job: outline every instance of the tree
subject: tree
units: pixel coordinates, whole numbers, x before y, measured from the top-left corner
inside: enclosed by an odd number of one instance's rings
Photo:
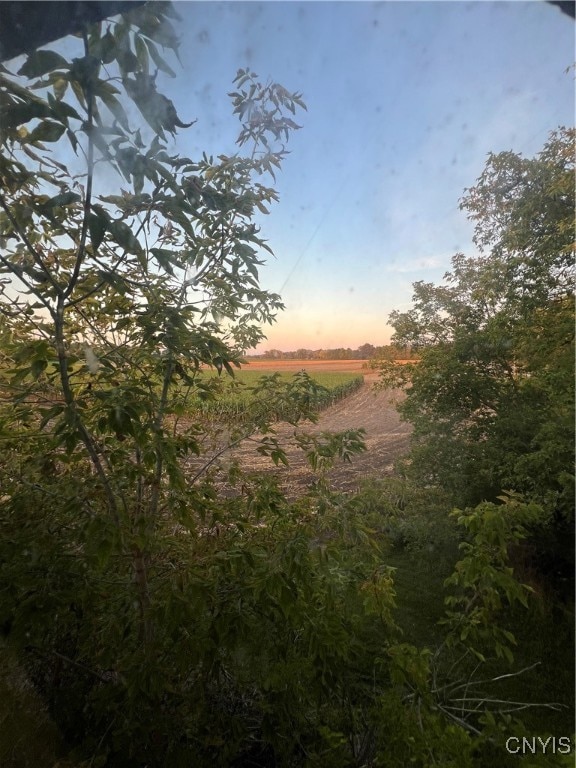
[[[453,491],[457,503],[474,505],[483,500],[493,501],[503,489],[513,489],[551,509],[558,524],[573,519],[573,413],[574,143],[574,130],[561,129],[551,134],[540,154],[530,160],[509,151],[489,156],[485,169],[475,186],[467,190],[460,206],[475,223],[474,241],[480,252],[476,258],[457,254],[443,285],[419,282],[414,285],[414,307],[408,313],[392,312],[390,320],[395,329],[394,342],[420,349],[421,362],[404,368],[387,366],[385,376],[387,383],[406,383],[407,397],[400,407],[404,416],[415,425],[411,469],[429,482],[438,482]]]
[[[371,344],[365,343],[358,348],[358,357],[361,359],[368,359],[372,357],[374,353],[376,348]]]
[[[24,2],[16,0],[3,9],[3,22],[0,31],[0,61],[6,61],[23,54],[28,54],[37,49],[71,34],[81,31],[85,24],[98,22],[143,5],[146,0],[111,0],[105,4],[95,3],[89,5],[75,0],[56,0],[49,6],[41,2]]]
[[[258,282],[263,252],[270,251],[253,219],[277,199],[276,191],[262,182],[280,169],[302,99],[275,82],[260,83],[253,72],[239,69],[230,98],[240,124],[237,154],[189,158],[168,152],[166,137],[191,126],[157,87],[158,72],[175,76],[161,50],[179,48],[172,5],[158,2],[139,7],[108,23],[84,24],[78,38],[78,56],[69,61],[54,49],[33,50],[15,75],[5,68],[0,72],[1,138],[0,174],[1,304],[2,327],[0,436],[3,446],[1,514],[3,570],[0,597],[1,622],[14,643],[25,646],[35,679],[43,688],[62,724],[74,734],[100,734],[92,746],[108,750],[113,740],[148,756],[177,743],[192,704],[179,701],[185,689],[174,695],[161,725],[151,727],[170,685],[175,685],[189,649],[179,627],[195,625],[193,670],[205,669],[196,685],[209,700],[218,687],[212,666],[227,653],[225,640],[215,644],[202,632],[211,630],[209,602],[218,607],[220,583],[198,575],[220,525],[238,535],[285,502],[271,484],[244,483],[236,466],[226,476],[236,490],[229,504],[219,500],[215,482],[224,449],[258,433],[255,447],[277,463],[285,458],[272,429],[278,403],[289,402],[294,423],[314,415],[315,383],[303,373],[287,385],[274,378],[264,381],[254,407],[238,424],[227,423],[227,436],[212,433],[194,402],[217,396],[222,378],[207,375],[207,367],[232,376],[244,351],[264,339],[263,327],[282,306],[279,296],[262,290]],[[363,448],[357,434],[349,433],[331,451],[346,456]],[[115,195],[103,192],[102,166],[116,174],[121,189]],[[328,458],[329,437],[307,447],[311,462],[318,451]],[[127,112],[130,100],[142,117],[138,129]],[[64,681],[61,688],[46,680],[47,668]],[[219,440],[217,453],[210,454],[209,441]],[[271,573],[268,565],[260,573],[264,583]],[[239,617],[228,613],[229,630]]]
[[[17,279],[21,294],[14,301],[6,290],[2,310],[8,318],[23,313],[28,317],[27,336],[18,339],[13,354],[16,367],[8,386],[22,388],[18,416],[22,428],[51,426],[50,450],[64,450],[69,464],[89,459],[113,529],[120,536],[123,514],[140,533],[154,525],[163,501],[162,480],[168,471],[174,483],[183,483],[175,455],[198,451],[194,431],[179,435],[167,451],[167,420],[177,414],[180,398],[170,395],[176,387],[201,388],[199,373],[202,363],[231,372],[242,351],[263,338],[260,324],[271,321],[281,299],[258,287],[259,249],[268,249],[251,220],[256,209],[267,213],[266,205],[276,199],[276,192],[253,179],[280,166],[285,150],[272,151],[267,135],[278,141],[298,126],[287,116],[303,103],[276,84],[260,85],[249,71],[240,71],[235,81],[239,89],[231,95],[234,109],[243,122],[238,145],[255,144],[249,156],[192,159],[167,155],[164,137],[188,126],[181,121],[171,101],[158,92],[151,65],[172,74],[158,50],[158,44],[177,49],[177,37],[169,21],[170,5],[158,4],[134,10],[106,28],[92,24],[82,32],[82,55],[69,62],[52,50],[32,52],[17,74],[34,80],[29,89],[2,73],[4,155],[2,159],[1,233],[6,252],[0,259],[3,273]],[[146,617],[149,602],[145,558],[141,546],[132,545],[144,634],[150,631]],[[85,174],[73,177],[48,147],[63,139],[86,161]],[[130,186],[118,195],[97,195],[98,167],[104,161]],[[121,89],[132,99],[151,131],[132,130],[119,97]],[[49,389],[44,406],[37,398],[38,381]],[[124,488],[128,477],[137,495]],[[64,100],[71,94],[77,103]]]

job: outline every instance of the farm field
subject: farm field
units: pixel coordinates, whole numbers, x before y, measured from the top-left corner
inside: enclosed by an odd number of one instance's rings
[[[311,375],[322,372],[351,372],[358,373],[369,369],[362,367],[368,364],[366,360],[360,359],[358,360],[257,360],[247,361],[243,366],[243,370],[258,371],[262,373],[277,372],[296,372],[304,369]]]
[[[274,377],[284,384],[294,383],[295,377],[303,370],[285,370],[247,369],[236,369],[233,377],[225,374],[219,375],[213,369],[203,374],[204,379],[215,379],[219,376],[219,394],[216,399],[203,399],[199,396],[192,396],[188,402],[191,416],[195,410],[210,417],[220,420],[239,416],[255,404],[262,401],[262,395],[257,394],[255,390],[263,378]],[[322,409],[347,396],[363,385],[363,377],[359,372],[327,371],[311,371],[307,373],[322,389],[316,394],[316,407]],[[271,400],[268,394],[267,401]]]
[[[372,476],[387,476],[392,474],[395,460],[407,451],[411,426],[401,421],[393,403],[402,394],[375,391],[373,385],[378,375],[370,372],[364,375],[364,383],[353,393],[320,412],[317,424],[305,423],[298,427],[298,431],[314,434],[329,431],[335,432],[364,427],[367,451],[353,458],[351,463],[340,462],[327,474],[334,488],[344,491],[354,491],[364,478]],[[294,441],[294,427],[281,422],[276,428],[277,437],[282,444],[287,446],[288,466],[274,466],[270,459],[257,454],[250,442],[241,444],[223,457],[225,465],[236,459],[246,471],[262,471],[276,476],[289,497],[293,499],[308,489],[315,480],[315,476]],[[360,361],[325,361],[341,364]],[[266,372],[262,367],[259,374],[275,372],[271,369]],[[311,376],[317,371],[309,370]],[[319,383],[323,377],[318,376]]]
[[[255,368],[244,366],[240,369],[234,369],[234,377],[229,377],[223,372],[221,376],[225,383],[228,377],[229,384],[238,383],[247,387],[254,386],[261,377],[275,374],[279,374],[282,380],[286,381],[291,380],[294,375],[304,370],[319,384],[329,389],[333,389],[339,386],[358,379],[366,373],[371,374],[372,372],[333,370],[306,368],[303,364],[295,368],[289,368],[272,366],[268,368],[262,367]],[[219,376],[215,370],[202,375],[213,376]]]
[[[328,360],[290,360],[249,360],[242,365],[242,370],[257,370],[264,373],[275,372],[296,372],[304,369],[311,375],[321,372],[341,372],[362,373],[365,375],[371,375],[372,371],[369,366],[369,361],[364,359]],[[414,360],[396,360],[397,363],[402,363],[415,362]]]

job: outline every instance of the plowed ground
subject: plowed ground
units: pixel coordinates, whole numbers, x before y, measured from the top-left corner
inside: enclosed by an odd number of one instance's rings
[[[364,427],[367,451],[354,457],[350,463],[339,461],[328,474],[333,487],[345,491],[351,491],[357,488],[360,480],[368,476],[383,476],[392,474],[394,461],[408,450],[410,426],[400,420],[393,401],[399,397],[400,393],[376,392],[373,388],[376,374],[365,374],[363,386],[355,393],[322,412],[316,424],[306,423],[297,427],[298,431],[315,434],[326,431],[334,432]],[[294,441],[294,427],[281,423],[276,429],[280,444],[287,449],[289,465],[276,467],[269,458],[261,456],[255,452],[256,445],[249,440],[222,457],[224,466],[233,459],[237,459],[244,470],[251,471],[262,471],[275,474],[289,498],[294,498],[306,491],[316,479],[303,454]]]

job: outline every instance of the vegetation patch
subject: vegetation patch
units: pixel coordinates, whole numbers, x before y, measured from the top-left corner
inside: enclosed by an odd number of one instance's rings
[[[297,374],[282,371],[263,376],[261,372],[243,369],[234,373],[234,377],[223,381],[216,397],[206,400],[192,394],[188,401],[189,414],[199,413],[224,421],[230,419],[237,420],[250,414],[256,409],[268,408],[273,410],[278,420],[289,419],[293,413],[293,407],[288,403],[282,404],[280,392],[274,397],[274,388],[279,384],[297,386],[299,379]],[[310,406],[317,412],[336,403],[359,389],[364,384],[363,376],[351,373],[329,372],[315,372],[311,379],[314,388],[310,396]],[[213,378],[218,375],[214,372],[207,376]]]

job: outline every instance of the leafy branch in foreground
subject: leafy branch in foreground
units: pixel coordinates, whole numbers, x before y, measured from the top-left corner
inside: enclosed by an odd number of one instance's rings
[[[288,646],[317,647],[307,678],[325,675],[313,694],[325,689],[336,660],[350,653],[324,638],[341,623],[333,613],[318,625],[306,619],[307,603],[294,600],[302,589],[314,603],[339,603],[338,591],[307,549],[313,524],[303,534],[297,522],[275,518],[291,511],[281,494],[260,484],[248,499],[238,489],[230,499],[222,498],[208,447],[213,437],[204,420],[187,407],[191,398],[218,397],[222,378],[206,375],[211,368],[232,378],[244,351],[263,339],[263,328],[283,306],[279,297],[260,288],[259,272],[270,249],[254,220],[278,199],[275,189],[263,183],[280,169],[303,99],[275,82],[261,83],[252,71],[239,69],[230,98],[240,124],[236,154],[190,158],[171,153],[166,137],[193,126],[160,91],[158,72],[175,75],[160,50],[178,50],[172,5],[157,1],[101,24],[87,25],[76,40],[77,54],[69,59],[52,49],[32,52],[17,72],[0,71],[0,181],[0,334],[0,438],[2,446],[0,621],[65,734],[91,762],[177,764],[193,749],[210,764],[219,735],[229,728],[231,706],[247,701],[225,754],[241,753],[267,729],[269,741],[285,738],[293,726],[292,708],[302,696],[302,723],[315,706],[303,683],[290,691],[291,700],[270,715],[262,701],[265,691],[284,691],[283,677],[293,674],[278,661]],[[299,375],[290,386],[274,382],[257,396],[277,398],[294,423],[315,415],[317,387],[309,377]],[[253,410],[236,439],[261,431],[257,445],[267,454],[275,418],[270,402]],[[253,665],[251,635],[264,620],[271,633],[267,661]],[[351,435],[333,451],[358,452],[362,444]],[[273,461],[282,458],[282,446],[272,446]],[[259,709],[258,728],[245,726]],[[118,190],[110,191],[110,178],[117,178]],[[251,684],[260,691],[245,699]],[[190,460],[202,465],[190,474]]]

